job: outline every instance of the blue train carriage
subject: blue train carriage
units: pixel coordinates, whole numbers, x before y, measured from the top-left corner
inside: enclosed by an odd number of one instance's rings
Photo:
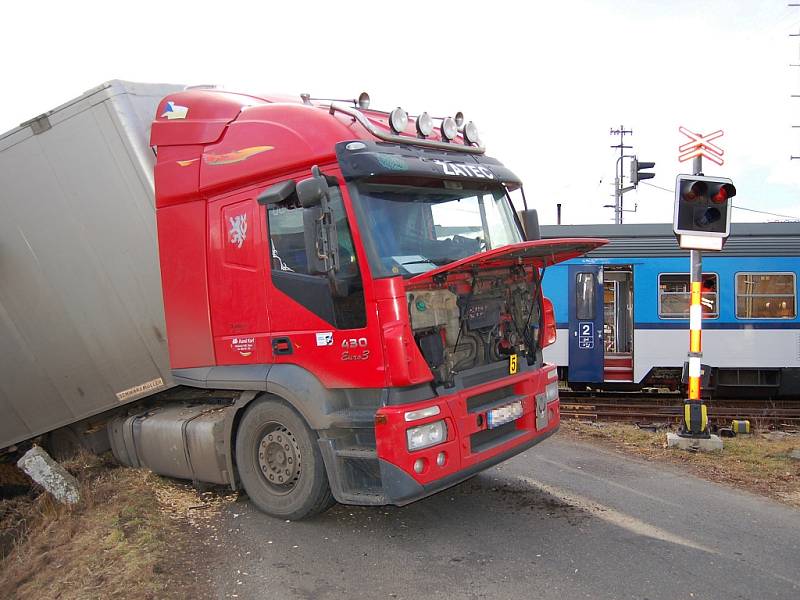
[[[600,225],[541,226],[542,237],[607,237],[611,242],[583,256],[548,268],[544,278],[544,292],[554,303],[559,340],[545,350],[545,360],[559,366],[560,377],[574,389],[637,389],[645,386],[678,390],[689,343],[689,252],[679,248],[670,224]],[[703,253],[703,363],[709,365],[711,377],[706,393],[722,397],[740,396],[781,397],[800,395],[800,320],[798,316],[798,277],[800,270],[800,223],[734,223],[724,251]]]

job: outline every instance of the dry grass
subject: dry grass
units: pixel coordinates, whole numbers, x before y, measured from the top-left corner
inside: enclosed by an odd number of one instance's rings
[[[196,537],[199,519],[210,519],[215,513],[222,497],[207,494],[201,495],[189,488],[163,479],[147,471],[117,467],[104,459],[92,456],[82,456],[65,465],[81,481],[82,501],[73,508],[55,503],[48,494],[1,502],[0,525],[6,530],[11,529],[16,542],[0,564],[0,597],[24,599],[56,598],[63,599],[114,598],[203,598],[205,594],[195,570],[197,557],[201,556],[199,567],[208,560],[201,535]]]
[[[767,496],[800,508],[800,461],[788,457],[792,450],[800,448],[800,436],[788,436],[784,438],[775,438],[761,434],[745,435],[724,439],[724,449],[720,452],[689,452],[677,449],[667,448],[665,431],[653,433],[625,423],[588,423],[572,420],[563,420],[562,429],[566,434],[579,439],[593,441],[622,452],[633,454],[648,460],[663,461],[686,467],[695,474],[713,481],[729,484]]]

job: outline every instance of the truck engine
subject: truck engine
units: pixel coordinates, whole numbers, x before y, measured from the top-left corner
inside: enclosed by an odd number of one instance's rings
[[[538,278],[520,266],[513,269],[468,275],[464,281],[445,287],[407,292],[408,309],[416,343],[434,375],[434,384],[452,388],[455,374],[482,365],[507,360],[513,354],[527,357],[529,364],[534,364],[539,353],[539,335],[541,312],[539,299]]]

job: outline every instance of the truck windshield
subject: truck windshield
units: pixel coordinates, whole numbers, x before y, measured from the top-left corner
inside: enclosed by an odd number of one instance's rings
[[[374,278],[400,275],[410,277],[474,254],[502,246],[523,241],[504,187],[496,183],[480,187],[476,184],[431,179],[417,180],[412,184],[391,182],[361,181],[352,185],[350,190]]]

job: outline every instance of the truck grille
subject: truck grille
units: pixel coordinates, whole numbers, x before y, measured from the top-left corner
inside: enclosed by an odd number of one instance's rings
[[[472,396],[466,399],[468,413],[478,412],[487,410],[492,407],[511,402],[516,399],[514,392],[513,385],[509,385]]]

